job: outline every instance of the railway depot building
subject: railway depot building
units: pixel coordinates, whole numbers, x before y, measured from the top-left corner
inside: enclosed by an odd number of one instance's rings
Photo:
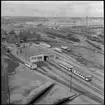
[[[54,59],[55,59],[56,55],[55,54],[52,50],[48,50],[50,49],[44,47],[44,49],[42,46],[34,44],[31,45],[23,48],[22,47],[21,54],[23,58],[24,56],[24,59],[32,63],[43,61]]]

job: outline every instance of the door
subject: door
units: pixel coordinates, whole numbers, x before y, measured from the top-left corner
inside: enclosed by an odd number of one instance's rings
[[[47,61],[48,60],[48,56],[44,56],[44,61]]]

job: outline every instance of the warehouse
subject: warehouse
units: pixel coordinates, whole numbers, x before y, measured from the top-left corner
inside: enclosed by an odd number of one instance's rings
[[[36,44],[33,44],[24,48],[22,48],[21,54],[23,58],[24,56],[25,60],[27,60],[32,63],[37,62],[44,61],[48,60],[55,59],[55,53],[51,50],[49,49],[48,51],[48,48],[43,47],[39,45],[37,47]]]

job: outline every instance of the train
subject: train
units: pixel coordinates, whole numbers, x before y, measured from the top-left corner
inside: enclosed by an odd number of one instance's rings
[[[62,49],[55,47],[57,48],[52,48],[53,50],[57,52],[62,53]]]
[[[66,46],[61,46],[62,49],[67,50],[68,47]]]
[[[62,49],[69,52],[72,50],[66,46],[61,46],[61,50]]]
[[[73,66],[68,67],[62,64],[59,64],[60,66],[67,70],[68,70],[77,76],[88,82],[91,81],[92,81],[92,76],[90,75],[87,76],[82,74],[82,73],[73,69]]]
[[[25,67],[26,66],[32,69],[33,70],[37,68],[37,65],[35,64],[31,64],[25,63]]]
[[[45,46],[43,47],[49,48],[52,46],[48,44],[43,42],[40,42],[40,45]]]
[[[85,41],[87,42],[93,46],[100,50],[102,50],[101,46],[92,42],[93,41],[87,40]]]

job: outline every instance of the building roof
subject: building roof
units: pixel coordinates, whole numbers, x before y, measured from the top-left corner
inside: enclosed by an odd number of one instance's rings
[[[33,44],[32,45],[24,48],[22,48],[22,52],[28,56],[29,57],[38,55],[47,54],[54,54],[54,51],[50,50],[47,48],[45,48],[39,45]]]

